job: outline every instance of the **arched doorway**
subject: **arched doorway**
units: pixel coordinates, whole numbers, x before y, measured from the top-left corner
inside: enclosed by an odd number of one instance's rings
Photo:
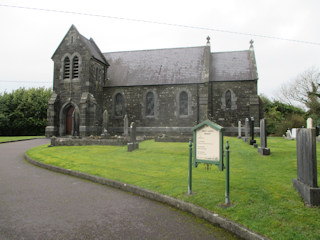
[[[66,135],[71,135],[72,133],[72,116],[75,108],[72,106],[71,106],[67,109],[66,114]]]

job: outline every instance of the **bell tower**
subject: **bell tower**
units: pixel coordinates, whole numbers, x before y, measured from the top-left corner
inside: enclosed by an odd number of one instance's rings
[[[89,40],[80,34],[73,24],[51,58],[54,62],[53,93],[49,101],[47,117],[46,137],[53,136],[78,135],[82,136],[95,135],[101,133],[102,121],[102,114],[103,110],[102,106],[103,88],[105,86],[107,69],[109,65],[98,47],[91,37]]]

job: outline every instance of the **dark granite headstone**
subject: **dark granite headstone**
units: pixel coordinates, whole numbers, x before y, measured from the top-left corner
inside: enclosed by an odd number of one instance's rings
[[[251,144],[249,145],[253,145],[257,142],[256,141],[254,138],[254,119],[252,116],[250,119],[250,133],[251,139],[249,143]]]
[[[295,188],[306,202],[311,205],[320,205],[320,189],[317,184],[317,167],[316,144],[315,128],[310,129],[302,128],[297,131],[296,147],[297,145],[297,179],[292,180],[294,188]]]
[[[270,155],[270,150],[271,149],[267,148],[267,138],[266,125],[266,121],[265,119],[261,119],[260,122],[260,147],[258,148],[258,152],[262,155]]]

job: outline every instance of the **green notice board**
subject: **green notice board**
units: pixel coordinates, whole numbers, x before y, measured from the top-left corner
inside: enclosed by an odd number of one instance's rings
[[[193,147],[194,165],[196,168],[199,163],[204,163],[217,165],[220,171],[223,171],[223,134],[224,128],[217,124],[210,121],[211,120],[206,120],[193,128],[193,133],[194,149]]]

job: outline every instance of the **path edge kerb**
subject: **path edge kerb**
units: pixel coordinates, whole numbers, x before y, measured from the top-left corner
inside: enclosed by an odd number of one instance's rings
[[[38,138],[33,138],[23,139],[13,140],[2,142],[0,142],[0,144],[11,143],[25,141],[33,140],[38,139],[46,139],[44,137],[40,137]]]
[[[104,185],[105,185],[125,191],[147,198],[153,200],[166,204],[175,208],[192,214],[226,230],[242,238],[250,240],[265,240],[270,239],[252,231],[245,227],[237,223],[222,217],[207,210],[201,207],[161,194],[145,189],[132,185],[109,179],[95,176],[75,171],[69,169],[65,169],[51,165],[46,164],[36,161],[32,159],[26,154],[24,156],[26,161],[30,163],[39,167],[60,173],[80,178]]]

